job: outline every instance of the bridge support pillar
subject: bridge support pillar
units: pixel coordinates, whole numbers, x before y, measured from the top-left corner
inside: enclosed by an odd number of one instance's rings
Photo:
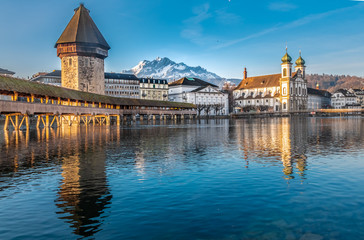
[[[45,127],[48,128],[49,126],[49,115],[47,114],[46,116]]]
[[[24,121],[25,121],[26,127],[28,131],[29,129],[29,117],[27,114],[15,113],[13,114],[7,114],[5,120],[4,129],[5,131],[9,129],[9,123],[11,123],[14,128],[14,130],[19,131],[21,127]],[[22,117],[20,123],[19,122],[19,116]],[[14,115],[14,119],[12,118]]]
[[[152,115],[152,120],[155,121],[156,120],[156,116],[154,115]]]
[[[180,116],[181,120],[184,120],[184,114],[181,114]]]
[[[110,126],[110,116],[105,116],[106,122],[106,126]]]
[[[5,131],[8,130],[9,118],[9,117],[7,114],[6,116],[4,128]]]
[[[30,120],[28,115],[25,115],[25,117],[26,129],[29,130],[30,126]]]
[[[143,115],[140,115],[140,121],[141,121],[145,120],[143,119]]]
[[[118,115],[116,116],[117,120],[116,118],[117,126],[120,126],[120,115]]]

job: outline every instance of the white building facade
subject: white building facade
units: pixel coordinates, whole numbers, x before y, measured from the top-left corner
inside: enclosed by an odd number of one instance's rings
[[[186,77],[179,80],[173,82],[169,84],[169,93],[168,95],[169,101],[182,102],[191,103],[195,104],[197,108],[198,114],[202,116],[213,115],[228,115],[229,111],[228,97],[228,93],[221,91],[217,86],[199,79],[197,78],[186,78]]]
[[[331,93],[328,92],[328,91],[310,88],[306,88],[308,89],[308,110],[324,109],[332,107],[331,106]]]
[[[344,109],[359,108],[360,106],[360,104],[358,104],[357,99],[354,93],[352,93],[346,89],[340,89],[331,95],[331,104],[333,108],[340,109]]]
[[[140,78],[140,98],[143,99],[155,100],[166,101],[168,100],[168,84],[167,80],[162,79],[144,78]]]
[[[131,98],[135,98],[139,99],[140,97],[140,80],[133,74],[111,73],[105,73],[105,95],[117,97]]]

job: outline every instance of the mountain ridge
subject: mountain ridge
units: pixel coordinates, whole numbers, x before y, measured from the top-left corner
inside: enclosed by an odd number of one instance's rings
[[[150,77],[154,78],[165,79],[170,82],[184,77],[195,77],[212,83],[220,87],[223,87],[224,82],[229,81],[237,85],[240,83],[241,79],[230,78],[228,79],[220,76],[200,66],[193,67],[189,66],[182,62],[178,63],[166,57],[162,58],[158,57],[152,61],[146,60],[140,61],[136,66],[128,70],[123,70],[122,73],[130,73],[134,74],[138,77]],[[318,82],[320,89],[325,89],[331,92],[333,92],[340,88],[364,88],[364,78],[346,75],[312,74],[306,74],[309,87],[315,88]]]

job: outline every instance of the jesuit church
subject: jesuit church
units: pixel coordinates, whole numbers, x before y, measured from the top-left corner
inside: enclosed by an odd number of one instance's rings
[[[235,107],[235,112],[240,112],[253,110],[281,112],[290,112],[302,110],[306,110],[307,108],[308,97],[307,88],[307,81],[305,78],[305,62],[301,56],[301,52],[299,57],[296,61],[295,72],[292,71],[292,59],[288,54],[286,48],[286,53],[281,60],[282,61],[281,68],[281,73],[277,74],[251,77],[247,77],[247,72],[245,68],[243,79],[234,91]]]

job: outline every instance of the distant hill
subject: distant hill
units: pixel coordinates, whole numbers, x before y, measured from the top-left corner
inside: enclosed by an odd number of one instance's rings
[[[330,92],[334,92],[338,89],[343,88],[363,88],[364,86],[364,78],[354,76],[344,75],[335,75],[321,74],[323,75],[315,74],[308,74],[306,77],[308,82],[308,86],[312,88],[315,88],[317,83],[319,84],[320,89],[325,89],[329,91]]]

